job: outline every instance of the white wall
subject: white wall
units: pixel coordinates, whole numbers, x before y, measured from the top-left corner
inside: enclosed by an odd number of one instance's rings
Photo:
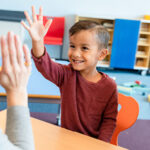
[[[114,17],[118,17],[133,18],[141,16],[145,14],[150,14],[150,1],[148,0],[73,0],[24,0],[12,0],[14,1],[8,0],[0,0],[0,9],[19,10],[30,10],[30,5],[34,5],[38,8],[41,4],[44,8],[44,14],[47,15],[55,15],[62,16],[70,14],[76,14],[90,16],[106,16],[110,17],[110,16]]]
[[[66,18],[66,23],[65,38],[64,40],[65,44],[63,50],[63,58],[67,58],[67,51],[68,45],[66,41],[68,40],[67,37],[68,29],[73,23],[73,19],[74,21],[73,15],[76,15],[93,17],[122,18],[128,18],[132,19],[133,18],[137,18],[141,17],[146,14],[150,14],[150,0],[73,0],[22,0],[0,0],[0,9],[11,10],[17,10],[22,11],[26,10],[30,12],[32,4],[33,5],[35,5],[38,13],[38,7],[42,5],[44,9],[44,15],[51,16],[65,16]],[[57,46],[55,50],[50,50],[53,56],[56,57],[60,55],[60,50]],[[30,39],[27,33],[27,42],[31,47]],[[52,49],[54,48],[53,46]]]

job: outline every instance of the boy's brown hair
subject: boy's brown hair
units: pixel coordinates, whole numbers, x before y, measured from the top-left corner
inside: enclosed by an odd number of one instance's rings
[[[81,31],[82,30],[88,30],[95,31],[96,35],[98,39],[99,44],[99,48],[102,49],[106,48],[107,50],[109,40],[110,38],[110,36],[106,28],[101,25],[98,23],[94,21],[88,20],[82,20],[84,21],[80,21],[76,23],[71,27],[69,31],[69,35],[71,36]]]

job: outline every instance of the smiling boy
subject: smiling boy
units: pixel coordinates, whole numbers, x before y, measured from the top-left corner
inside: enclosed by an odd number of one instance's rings
[[[68,55],[70,63],[69,65],[64,65],[53,62],[48,54],[45,49],[43,39],[51,23],[51,20],[48,21],[45,26],[43,25],[42,8],[40,8],[39,19],[36,18],[35,10],[33,6],[32,9],[33,22],[30,18],[27,12],[25,12],[26,17],[30,25],[29,27],[22,21],[23,26],[27,29],[32,39],[32,55],[36,66],[39,72],[47,79],[55,84],[60,88],[61,98],[61,126],[68,129],[96,138],[100,139],[109,143],[116,125],[117,110],[118,104],[118,95],[116,85],[114,81],[107,75],[101,72],[98,72],[96,68],[97,62],[103,60],[107,54],[108,50],[107,49],[109,39],[109,35],[106,29],[97,23],[92,21],[81,21],[74,24],[69,31],[70,44],[68,52]]]

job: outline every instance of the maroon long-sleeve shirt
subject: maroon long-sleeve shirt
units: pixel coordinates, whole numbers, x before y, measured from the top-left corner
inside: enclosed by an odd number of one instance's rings
[[[36,66],[38,70],[45,78],[49,80],[55,84],[60,88],[61,98],[61,126],[70,130],[85,134],[102,140],[108,142],[110,142],[112,135],[116,125],[116,120],[118,103],[117,96],[118,96],[115,82],[107,75],[101,72],[102,76],[101,80],[96,83],[89,82],[81,76],[79,72],[74,70],[71,65],[72,64],[67,65],[63,65],[52,61],[49,56],[45,50],[45,54],[41,58],[37,59],[32,55]]]

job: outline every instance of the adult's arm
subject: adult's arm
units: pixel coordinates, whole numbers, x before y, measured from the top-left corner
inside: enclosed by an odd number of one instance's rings
[[[14,107],[10,107],[7,109],[7,113],[6,130],[6,134],[2,134],[4,133],[0,132],[0,146],[2,150],[34,150],[34,143],[32,131],[32,127],[31,127],[29,111],[28,107],[24,106],[12,106]]]

